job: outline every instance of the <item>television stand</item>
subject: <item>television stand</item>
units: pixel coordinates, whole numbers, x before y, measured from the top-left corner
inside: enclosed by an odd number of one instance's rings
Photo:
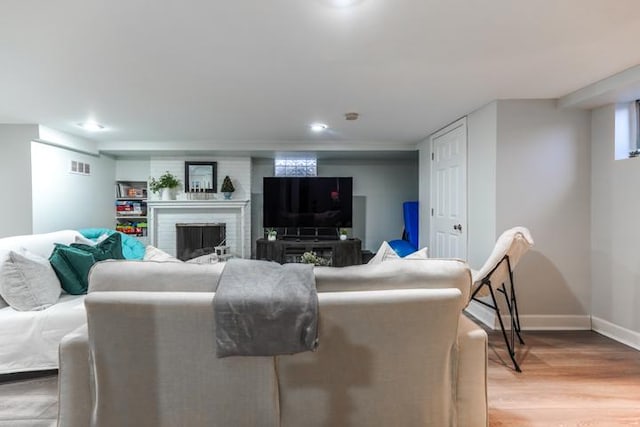
[[[257,240],[256,245],[256,259],[274,261],[281,264],[295,262],[300,262],[301,255],[305,252],[315,252],[317,255],[330,261],[330,265],[336,267],[340,267],[362,264],[361,243],[360,239],[353,238],[345,240],[333,239],[323,239],[321,235],[317,240],[311,235],[311,239],[295,238],[291,241],[288,237],[272,241],[262,238]]]
[[[276,229],[279,237],[288,240],[296,239],[301,240],[334,240],[339,238],[339,232],[340,228],[330,228],[322,227],[324,228],[310,227],[290,227],[286,228],[280,228]]]

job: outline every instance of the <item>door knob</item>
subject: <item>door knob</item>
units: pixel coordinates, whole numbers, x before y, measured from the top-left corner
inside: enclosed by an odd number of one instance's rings
[[[462,232],[462,225],[460,224],[456,224],[458,225],[454,225],[453,228],[454,230],[458,230],[458,231]]]

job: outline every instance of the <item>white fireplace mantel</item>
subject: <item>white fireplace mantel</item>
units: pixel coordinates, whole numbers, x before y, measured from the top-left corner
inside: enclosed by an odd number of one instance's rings
[[[238,246],[235,251],[241,258],[246,258],[250,250],[250,223],[248,220],[247,214],[250,202],[249,200],[175,200],[171,201],[157,200],[148,200],[147,205],[148,226],[149,240],[151,245],[158,246],[158,236],[159,218],[162,213],[166,212],[190,214],[192,212],[210,212],[213,214],[217,213],[232,212],[238,217],[237,225],[239,232]]]

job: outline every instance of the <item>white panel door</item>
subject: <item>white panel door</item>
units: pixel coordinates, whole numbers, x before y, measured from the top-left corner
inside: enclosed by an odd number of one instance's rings
[[[431,171],[431,228],[430,256],[438,258],[458,258],[466,260],[467,240],[466,223],[466,173],[467,131],[466,118],[458,121],[436,133],[430,137],[432,158]]]

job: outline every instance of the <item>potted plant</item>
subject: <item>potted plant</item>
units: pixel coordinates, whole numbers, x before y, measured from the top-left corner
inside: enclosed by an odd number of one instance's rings
[[[277,231],[273,228],[268,228],[266,231],[267,235],[267,239],[270,241],[275,241],[277,237]]]
[[[344,228],[341,228],[339,231],[339,236],[340,240],[346,240],[348,237],[348,230]]]
[[[160,176],[160,178],[156,180],[156,179],[152,177],[149,183],[149,187],[152,192],[157,193],[161,193],[161,200],[172,200],[175,194],[172,194],[172,190],[176,188],[180,185],[180,180],[176,176],[172,174],[167,170],[166,173]]]
[[[317,255],[317,253],[312,251],[308,251],[303,253],[300,259],[301,263],[312,264],[316,266],[329,266],[331,265],[330,261],[322,257]]]
[[[235,190],[235,189],[231,180],[229,176],[225,176],[225,177],[221,186],[221,191],[224,195],[224,198],[228,200],[231,199],[232,194]]]

